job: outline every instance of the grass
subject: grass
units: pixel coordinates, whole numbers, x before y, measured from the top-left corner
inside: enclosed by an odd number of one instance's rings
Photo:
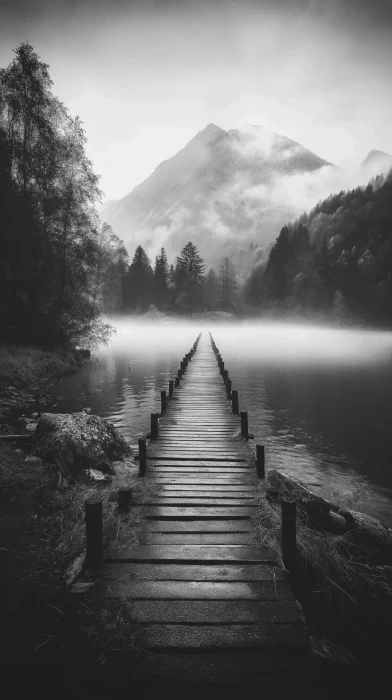
[[[297,569],[289,574],[294,593],[303,606],[306,617],[315,627],[320,636],[330,636],[334,641],[351,646],[367,639],[371,645],[377,637],[388,636],[388,626],[392,620],[392,578],[386,571],[353,558],[344,544],[344,538],[315,529],[305,514],[298,509],[297,522],[297,547],[299,556]],[[278,506],[267,501],[265,497],[266,486],[261,484],[258,515],[261,542],[275,552],[280,565],[283,566],[281,546],[281,512]],[[366,484],[362,482],[354,486],[353,495],[341,506],[355,505],[368,494]]]
[[[19,488],[33,490],[33,491],[43,486],[48,484],[50,477],[48,471],[40,460],[35,460],[29,461],[28,454],[21,452],[17,452],[7,444],[0,444],[0,487],[4,490],[8,490],[12,488]]]
[[[130,462],[115,462],[115,472],[108,485],[90,485],[78,483],[71,487],[55,492],[51,498],[53,514],[50,519],[54,529],[58,531],[59,535],[55,549],[63,560],[69,560],[81,553],[85,546],[84,504],[86,499],[93,498],[101,498],[103,503],[103,518],[104,552],[111,555],[118,554],[127,546],[131,546],[137,542],[137,528],[139,524],[141,515],[141,507],[132,505],[128,514],[119,514],[117,506],[117,491],[123,487],[133,487],[133,499],[137,498],[139,503],[144,501],[153,492],[148,481],[138,476],[138,467]]]
[[[59,350],[47,351],[31,346],[10,346],[0,345],[0,387],[14,387],[18,389],[28,388],[35,389],[40,382],[45,380],[49,377],[60,376],[77,369],[82,363],[80,354],[76,351],[67,351]]]

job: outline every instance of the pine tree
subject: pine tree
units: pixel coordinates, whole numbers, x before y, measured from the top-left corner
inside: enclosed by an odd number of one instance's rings
[[[214,267],[210,267],[205,277],[204,288],[204,299],[206,307],[210,309],[214,308],[219,298],[219,281]]]
[[[177,259],[177,268],[180,275],[186,282],[188,287],[195,287],[202,281],[205,267],[204,262],[199,253],[196,247],[192,242],[188,242],[181,251],[180,255]],[[185,273],[182,276],[181,273]]]
[[[143,248],[139,245],[136,249],[130,266],[125,277],[124,284],[124,308],[146,308],[153,301],[153,273],[149,259]]]
[[[224,257],[220,265],[219,276],[220,298],[223,308],[227,308],[233,305],[238,287],[235,269],[232,263],[228,257]]]
[[[164,248],[162,246],[159,256],[156,256],[154,271],[154,294],[156,303],[158,306],[163,305],[168,302],[169,288],[169,271],[166,253]]]

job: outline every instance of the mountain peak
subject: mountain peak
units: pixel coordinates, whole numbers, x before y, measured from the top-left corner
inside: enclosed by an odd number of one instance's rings
[[[391,168],[392,164],[392,155],[388,153],[375,149],[369,151],[366,157],[361,164],[361,168],[372,172],[372,174],[380,174],[386,172]]]

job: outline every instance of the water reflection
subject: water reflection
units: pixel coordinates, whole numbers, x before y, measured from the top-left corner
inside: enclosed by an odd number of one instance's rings
[[[333,487],[345,496],[351,494],[353,478],[366,476],[375,489],[375,495],[361,504],[361,509],[392,524],[392,442],[392,416],[390,410],[392,395],[392,334],[384,332],[344,331],[316,327],[266,323],[257,325],[244,322],[234,325],[209,325],[235,387],[239,390],[241,409],[248,410],[250,427],[258,442],[265,443],[268,468],[281,468],[304,481],[324,495]],[[77,375],[67,378],[52,391],[65,397],[53,411],[76,411],[89,406],[94,413],[108,419],[132,442],[137,434],[148,431],[151,412],[160,408],[160,392],[176,374],[180,361],[204,326],[182,323],[144,324],[122,319],[117,324],[118,332],[109,346],[101,349]]]

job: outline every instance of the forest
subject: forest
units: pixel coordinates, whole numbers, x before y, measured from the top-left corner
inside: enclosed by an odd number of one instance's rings
[[[295,221],[284,225],[271,249],[263,250],[252,240],[253,266],[241,281],[231,260],[225,256],[217,267],[206,266],[195,245],[190,240],[170,265],[163,247],[152,264],[140,244],[130,261],[125,246],[108,224],[100,221],[96,205],[103,199],[98,177],[86,154],[87,138],[80,119],[71,115],[67,109],[53,94],[49,68],[28,43],[23,43],[14,51],[15,56],[8,67],[0,70],[0,330],[0,341],[16,343],[29,343],[59,347],[91,346],[109,339],[112,327],[102,319],[118,312],[145,312],[151,304],[162,310],[177,313],[189,313],[195,310],[226,310],[240,315],[305,317],[315,315],[332,322],[389,327],[392,321],[392,173],[376,177],[367,186],[331,195]]]
[[[190,240],[183,248],[174,263],[169,265],[165,249],[162,247],[153,267],[143,248],[139,245],[123,278],[122,287],[123,311],[138,309],[139,313],[145,311],[152,303],[159,309],[185,313],[200,309],[235,311],[239,288],[235,270],[229,258],[223,258],[217,271],[212,265],[205,272],[205,265],[195,245]]]
[[[295,221],[282,228],[272,248],[266,261],[256,262],[243,287],[243,299],[260,312],[291,314],[321,313],[324,317],[344,323],[383,327],[390,327],[392,323],[392,171],[385,175],[379,175],[366,186],[333,194]]]
[[[111,328],[102,321],[102,314],[121,308],[121,281],[127,265],[127,253],[122,243],[107,224],[101,224],[96,207],[100,199],[99,179],[85,153],[87,138],[78,117],[73,118],[65,107],[53,94],[48,65],[42,62],[29,43],[23,43],[15,51],[15,57],[8,67],[0,70],[0,312],[2,322],[0,326],[1,340],[14,343],[29,343],[62,347],[105,341]]]

